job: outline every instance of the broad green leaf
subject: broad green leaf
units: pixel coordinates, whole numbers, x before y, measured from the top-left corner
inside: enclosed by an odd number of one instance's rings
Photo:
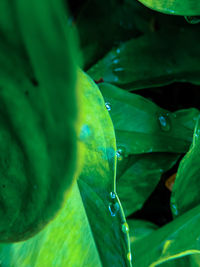
[[[156,264],[155,266],[164,267],[180,267],[178,266],[185,267],[199,267],[200,265],[200,254],[192,254],[190,255],[186,255],[182,257],[178,258],[175,258],[168,261],[165,261],[161,263]]]
[[[192,130],[193,131],[195,127],[195,126],[200,114],[200,112],[199,110],[194,108],[189,108],[191,109],[185,109],[179,110],[173,113],[175,114],[177,119],[178,119],[179,123],[183,124],[184,126]]]
[[[16,30],[15,34],[21,41],[20,46],[8,38],[2,38],[0,45],[0,106],[1,114],[0,119],[1,123],[0,144],[1,153],[0,160],[0,169],[1,173],[0,184],[0,198],[1,202],[0,213],[0,242],[7,242],[24,240],[32,236],[42,229],[56,214],[62,205],[63,199],[72,184],[76,165],[77,99],[75,86],[76,72],[71,45],[65,20],[63,16],[63,7],[60,1],[20,1],[12,1],[13,5],[8,6],[7,14],[3,15],[4,24],[0,23],[0,28],[5,34],[5,25],[8,20]],[[1,15],[6,9],[2,8]],[[15,13],[15,18],[11,16]],[[13,19],[17,21],[13,24]]]
[[[185,1],[177,0],[138,0],[146,6],[157,11],[162,12],[168,14],[179,15],[183,15],[191,16],[200,15],[200,2],[197,0],[183,0]]]
[[[73,266],[75,267],[86,266],[90,267],[95,266],[99,267],[102,266],[90,226],[85,211],[77,183],[75,183],[73,187],[67,202],[63,203],[63,207],[59,212],[57,216],[48,226],[35,236],[24,242],[19,242],[15,244],[0,245],[0,261],[2,267],[37,267],[46,266],[50,267],[57,266]]]
[[[158,226],[148,221],[142,220],[132,219],[130,219],[127,221],[129,226],[130,239],[131,243],[133,243],[143,238],[151,233],[157,229],[158,229]]]
[[[144,35],[136,39],[131,40],[122,44],[118,47],[110,51],[107,55],[88,70],[88,74],[95,80],[99,80],[101,77],[106,82],[112,83],[128,90],[132,90],[153,87],[171,83],[177,81],[185,81],[197,84],[200,84],[199,74],[200,70],[199,59],[200,61],[200,49],[198,45],[200,39],[199,34],[199,28],[176,28],[169,31],[159,31]]]
[[[121,149],[125,156],[132,154],[137,154],[153,152],[164,152],[183,153],[187,152],[192,141],[193,128],[191,128],[187,125],[185,125],[183,120],[180,115],[176,117],[176,113],[172,113],[159,107],[147,99],[136,94],[130,93],[120,89],[112,85],[104,83],[100,83],[99,87],[107,103],[110,103],[111,109],[110,113],[115,129],[117,142],[117,146]],[[194,128],[195,122],[191,118]],[[181,118],[179,123],[179,117]]]
[[[124,165],[122,171],[118,173],[117,178],[117,188],[118,194],[123,206],[126,217],[127,216],[142,208],[143,205],[155,188],[160,180],[163,173],[170,169],[177,161],[179,157],[179,154],[167,153],[149,153],[147,154],[133,155],[124,160],[127,163],[121,163]],[[119,161],[118,164],[119,170],[121,161]]]
[[[99,59],[105,55],[112,47],[122,42],[138,36],[142,32],[147,31],[151,31],[151,21],[153,17],[154,12],[146,8],[136,1],[125,0],[124,2],[118,1],[104,0],[100,1],[96,0],[94,1],[87,1],[82,7],[75,18],[74,23],[77,28],[79,32],[80,39],[82,51],[84,56],[84,65],[86,69],[94,64]]]
[[[80,128],[81,129],[78,140],[79,153],[83,158],[83,163],[79,166],[80,174],[67,201],[63,200],[62,207],[55,219],[43,230],[39,234],[25,242],[20,242],[16,244],[2,245],[0,260],[2,264],[2,267],[7,266],[11,267],[68,266],[75,266],[73,267],[86,266],[90,267],[97,266],[131,266],[131,262],[128,260],[127,256],[130,251],[129,237],[127,232],[123,230],[123,224],[126,223],[122,208],[115,191],[116,153],[116,148],[114,131],[111,119],[107,110],[102,96],[98,88],[88,76],[79,70],[78,75],[78,81],[79,101],[81,110],[80,119],[81,123]]]
[[[195,129],[193,137],[193,142],[190,149],[180,163],[176,177],[175,183],[173,187],[171,201],[171,207],[172,211],[175,216],[179,215],[200,204],[199,186],[200,182],[200,166],[199,162],[200,154],[200,120],[198,120]]]
[[[200,206],[198,206],[191,210],[180,216],[171,222],[143,238],[131,243],[131,247],[133,255],[133,259],[135,266],[140,267],[146,267],[163,266],[160,264],[168,261],[172,261],[175,259],[185,257],[189,255],[200,255],[200,231],[199,227],[200,213]],[[199,263],[199,257],[197,259]]]

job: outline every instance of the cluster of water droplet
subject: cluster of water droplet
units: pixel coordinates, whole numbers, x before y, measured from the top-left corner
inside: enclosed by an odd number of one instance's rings
[[[171,124],[169,116],[169,114],[160,114],[158,117],[158,119],[161,130],[165,131],[169,131],[171,128]]]
[[[116,193],[114,192],[110,192],[111,203],[110,201],[109,206],[109,210],[112,217],[116,216],[117,212],[118,212],[120,207],[119,208],[119,203],[117,202]]]
[[[124,233],[127,245],[127,249],[128,251],[127,255],[127,259],[131,267],[132,265],[131,260],[132,262],[132,257],[130,248],[129,233],[129,227],[127,223],[120,204],[119,199],[116,192],[110,192],[110,200],[111,200],[109,204],[109,210],[112,217],[116,216],[119,211],[120,218],[122,222],[121,229],[122,232]]]
[[[106,101],[105,106],[108,111],[111,111],[111,104],[108,102],[107,103]]]

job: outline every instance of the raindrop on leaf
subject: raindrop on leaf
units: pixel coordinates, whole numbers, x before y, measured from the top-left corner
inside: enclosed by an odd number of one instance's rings
[[[119,205],[116,201],[116,203],[110,203],[109,206],[109,210],[112,217],[116,216],[116,215],[119,210]]]
[[[108,102],[107,103],[106,101],[105,106],[108,111],[111,111],[111,104]]]
[[[127,258],[129,262],[130,261],[131,263],[132,257],[132,256],[130,252],[127,254]]]
[[[124,157],[124,150],[121,148],[119,148],[116,152],[116,154],[118,161],[122,161]]]
[[[122,226],[122,230],[125,234],[129,232],[129,227],[126,221]]]
[[[116,196],[115,192],[110,192],[110,195],[111,199],[115,199],[116,197]]]
[[[159,115],[158,119],[160,126],[161,130],[165,131],[169,131],[171,128],[170,121],[168,115]]]

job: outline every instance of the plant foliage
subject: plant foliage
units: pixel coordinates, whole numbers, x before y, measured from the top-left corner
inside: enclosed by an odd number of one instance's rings
[[[2,0],[0,4],[0,129],[0,174],[0,267],[65,267],[108,267],[153,267],[157,266],[168,267],[200,267],[200,196],[199,192],[200,182],[200,44],[200,5],[198,0],[101,0],[68,1],[52,0]]]

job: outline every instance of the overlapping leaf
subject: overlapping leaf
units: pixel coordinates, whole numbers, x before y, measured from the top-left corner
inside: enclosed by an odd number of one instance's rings
[[[134,262],[137,267],[174,266],[172,261],[176,260],[178,264],[180,259],[180,264],[184,264],[179,266],[186,266],[186,263],[190,264],[191,262],[195,265],[187,265],[190,266],[199,266],[200,260],[199,253],[200,255],[200,242],[199,244],[200,236],[199,224],[200,214],[200,205],[182,215],[166,225],[143,238],[137,240],[131,243],[132,247],[132,251],[134,254]],[[188,255],[192,255],[192,259],[189,257],[188,259]],[[165,265],[168,260],[169,265]],[[183,258],[187,257],[186,259]]]
[[[53,1],[28,1],[21,0],[12,2],[13,6],[3,2],[8,8],[7,13],[2,15],[4,23],[0,28],[5,35],[5,22],[10,21],[8,28],[17,30],[11,38],[2,38],[0,45],[0,79],[1,125],[0,144],[1,150],[0,169],[1,173],[0,184],[0,196],[1,204],[0,213],[1,217],[0,224],[0,242],[6,242],[17,241],[26,239],[38,232],[54,217],[61,206],[64,196],[71,186],[76,165],[76,144],[77,98],[75,88],[75,64],[71,48],[71,42],[68,29],[65,24],[65,13],[61,2]],[[0,13],[4,12],[7,8],[3,8]]]
[[[121,148],[126,156],[133,154],[138,154],[152,152],[165,152],[182,153],[187,152],[192,141],[193,129],[196,120],[191,119],[190,125],[185,124],[181,116],[176,116],[176,113],[172,113],[159,107],[152,102],[136,94],[130,93],[120,89],[112,85],[104,83],[100,83],[99,86],[105,99],[111,106],[111,111],[110,111],[116,134],[117,142],[117,146]],[[191,112],[185,111],[185,115],[191,118],[191,115],[186,115]],[[198,112],[196,109],[196,115]]]
[[[157,229],[158,229],[158,226],[148,221],[135,219],[129,219],[128,222],[130,233],[130,239],[131,243],[133,243],[143,238],[151,233]]]
[[[152,26],[151,22],[154,13],[150,10],[146,8],[136,1],[132,1],[128,0],[122,2],[118,1],[105,0],[100,2],[97,0],[93,1],[87,1],[78,13],[77,17],[75,20],[75,24],[78,29],[80,37],[82,51],[84,56],[84,64],[86,69],[93,64],[99,59],[107,53],[114,46],[122,42],[138,36],[141,32],[146,31],[150,31]]]
[[[64,201],[62,210],[60,210],[58,215],[44,230],[34,237],[25,242],[7,245],[2,246],[1,255],[0,257],[2,264],[17,267],[29,266],[33,267],[40,266],[72,266],[76,267],[83,266],[132,266],[127,258],[128,248],[128,235],[122,232],[123,213],[115,194],[110,195],[115,189],[115,166],[116,158],[115,153],[116,149],[114,132],[112,123],[101,94],[98,88],[87,75],[79,71],[79,75],[78,86],[80,94],[81,115],[81,129],[78,141],[81,155],[83,158],[83,162],[78,180],[74,185],[68,201]]]
[[[108,53],[105,57],[88,70],[89,75],[95,80],[102,78],[105,82],[109,82],[130,90],[152,87],[168,84],[175,81],[186,81],[199,84],[200,83],[199,76],[200,69],[199,65],[200,55],[200,50],[199,46],[194,44],[199,43],[199,28],[180,28],[178,27],[169,31],[159,31],[144,35],[136,39],[131,40],[122,44]]]
[[[160,180],[163,173],[173,167],[179,158],[179,154],[167,153],[147,153],[149,154],[133,155],[128,158],[128,161],[121,172],[118,173],[117,180],[117,189],[124,210],[126,215],[127,216],[142,208],[143,205],[155,188]],[[120,161],[119,163],[119,169],[120,167]]]
[[[181,162],[177,173],[175,183],[173,187],[171,201],[171,207],[172,211],[175,216],[180,215],[194,207],[200,204],[199,186],[200,176],[200,167],[199,163],[200,153],[200,122],[198,119],[194,133],[193,142],[190,149]]]
[[[101,83],[99,86],[103,94],[105,99],[111,108],[110,113],[113,121],[117,139],[118,153],[117,185],[118,191],[126,216],[140,209],[153,191],[157,185],[163,173],[172,168],[179,158],[179,153],[187,151],[191,143],[194,126],[199,113],[197,109],[182,110],[172,113],[160,108],[150,101],[138,95],[126,92],[112,85]]]
[[[198,0],[182,0],[184,1],[178,0],[138,0],[142,3],[148,7],[157,11],[162,12],[168,14],[178,15],[182,15],[184,16],[186,15],[191,16],[200,15],[200,4]]]

